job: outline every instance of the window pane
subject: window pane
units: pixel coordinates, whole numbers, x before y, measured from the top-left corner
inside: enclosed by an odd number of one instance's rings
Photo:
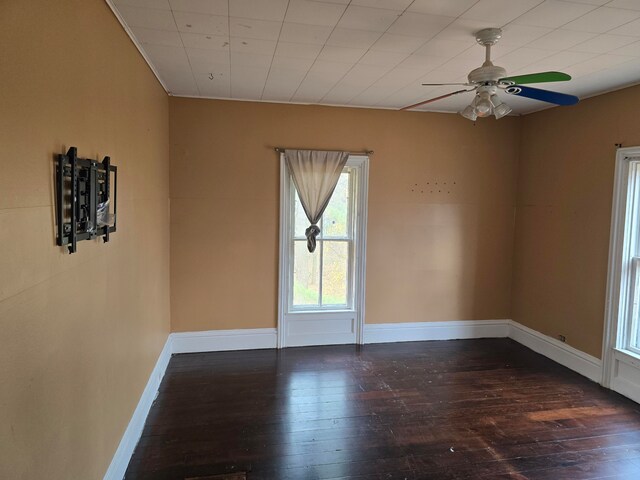
[[[340,177],[331,199],[323,215],[322,237],[346,237],[348,230],[349,198],[349,172],[343,172]]]
[[[631,280],[635,286],[634,290],[631,294],[632,309],[631,310],[631,325],[633,330],[631,334],[631,346],[637,349],[640,348],[640,330],[638,321],[640,297],[640,275],[639,260],[635,257],[632,261],[632,269],[631,267],[632,276]]]
[[[294,187],[293,191],[294,201],[294,235],[297,237],[304,237],[306,228],[310,225],[302,206],[297,192]]]
[[[323,268],[322,301],[323,305],[347,305],[347,300],[348,272],[349,258],[348,251],[349,243],[337,241],[323,241]]]
[[[320,266],[319,264],[320,254],[320,249],[317,247],[314,253],[310,253],[307,248],[306,240],[294,242],[294,265],[293,306],[319,306],[319,298]]]

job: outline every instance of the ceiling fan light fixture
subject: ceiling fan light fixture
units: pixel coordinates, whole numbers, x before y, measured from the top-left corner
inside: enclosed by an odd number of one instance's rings
[[[493,106],[490,100],[489,94],[486,92],[482,92],[477,95],[477,98],[475,104],[475,111],[477,115],[482,118],[487,117],[491,115],[493,111]]]
[[[499,119],[509,114],[512,110],[509,106],[503,103],[496,107],[494,109],[494,114],[496,119]]]
[[[470,120],[474,121],[477,119],[477,115],[475,109],[473,105],[468,105],[465,109],[458,113],[464,117]]]
[[[493,112],[496,119],[499,119],[509,114],[512,110],[508,105],[502,102],[496,94],[491,94],[490,101],[493,107]]]

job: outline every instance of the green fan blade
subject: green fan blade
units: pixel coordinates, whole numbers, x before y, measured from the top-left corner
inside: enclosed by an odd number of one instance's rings
[[[552,71],[547,72],[543,72],[507,77],[500,79],[501,82],[509,82],[515,84],[529,84],[534,83],[555,82],[571,80],[571,76],[565,73]]]

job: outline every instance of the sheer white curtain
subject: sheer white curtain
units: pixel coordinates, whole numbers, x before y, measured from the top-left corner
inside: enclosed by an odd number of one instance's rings
[[[307,245],[309,252],[313,252],[316,247],[316,238],[321,231],[317,224],[330,200],[349,155],[347,152],[306,150],[294,150],[286,149],[284,153],[287,166],[291,175],[303,208],[311,225],[306,229]]]

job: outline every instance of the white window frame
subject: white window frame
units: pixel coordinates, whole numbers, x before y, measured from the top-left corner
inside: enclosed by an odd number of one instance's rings
[[[352,212],[352,220],[354,232],[353,251],[351,258],[352,303],[348,309],[320,309],[316,307],[291,309],[291,301],[290,272],[293,259],[292,244],[290,240],[292,235],[292,218],[294,205],[290,196],[292,185],[291,177],[286,165],[284,154],[280,155],[280,219],[279,242],[279,282],[278,305],[278,348],[283,348],[287,346],[286,326],[286,319],[296,315],[300,318],[304,318],[318,314],[339,315],[346,313],[355,315],[354,325],[355,339],[356,344],[364,344],[365,300],[366,259],[366,244],[369,158],[365,155],[350,155],[345,166],[355,169],[354,188],[356,198],[354,204],[357,212]]]
[[[356,229],[357,222],[355,216],[358,206],[358,184],[361,173],[360,169],[347,163],[344,168],[351,170],[349,177],[349,191],[351,195],[347,224],[348,231],[347,236],[339,237],[324,237],[323,224],[321,223],[321,231],[317,245],[320,249],[319,265],[320,269],[320,277],[319,306],[313,305],[293,305],[294,282],[293,267],[293,262],[288,262],[288,273],[287,284],[288,290],[287,313],[329,311],[337,312],[354,311],[355,281],[354,270],[357,238]],[[347,295],[347,305],[326,304],[322,306],[322,286],[324,241],[347,241],[349,246],[349,253]],[[297,194],[293,182],[290,181],[288,201],[290,205],[288,218],[290,247],[289,252],[290,259],[294,259],[294,249],[295,241],[307,241],[305,236],[295,236],[294,227],[294,222],[290,221],[295,215],[295,201]]]
[[[636,274],[640,264],[640,147],[618,148],[616,155],[615,175],[612,212],[607,289],[605,309],[605,324],[603,344],[603,362],[602,385],[617,391],[635,400],[640,401],[640,349],[633,346],[631,335],[635,327],[633,317],[633,293],[636,288]]]

